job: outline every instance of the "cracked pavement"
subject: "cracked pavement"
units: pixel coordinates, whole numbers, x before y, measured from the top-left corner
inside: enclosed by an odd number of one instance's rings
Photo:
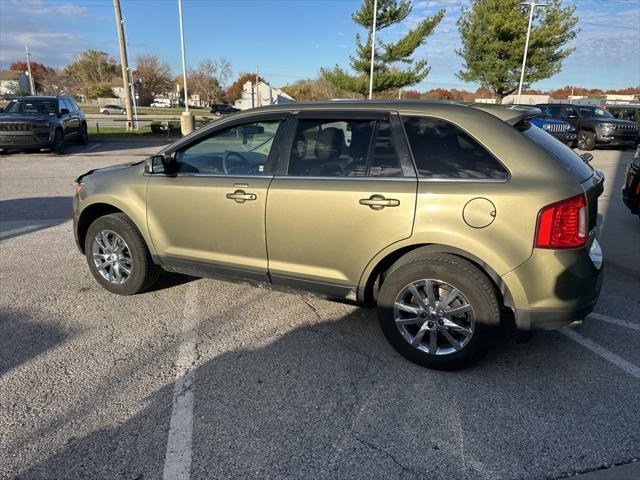
[[[405,361],[386,343],[377,324],[375,312],[310,296],[227,282],[164,274],[157,290],[131,297],[115,297],[97,286],[73,242],[70,208],[73,178],[89,169],[142,158],[158,149],[154,144],[125,145],[113,142],[84,153],[82,147],[69,147],[69,155],[17,154],[0,159],[0,232],[38,225],[1,240],[0,244],[0,479],[156,479],[163,478],[177,371],[188,369],[194,382],[184,387],[193,395],[190,479],[304,478],[427,479],[552,479],[619,464],[629,464],[640,457],[640,380],[557,332],[540,333],[521,346],[506,334],[476,367],[454,373],[429,371]],[[618,209],[615,189],[632,152],[595,151],[593,164],[606,170],[608,194],[601,201],[601,213],[615,211],[617,237],[602,243],[625,259],[634,242],[619,242],[619,236],[634,240],[638,221]],[[640,282],[626,269],[608,268],[598,313],[640,324]],[[639,331],[588,319],[579,332],[635,365],[640,366]],[[194,350],[183,364],[180,359],[187,299],[191,290],[195,307]]]

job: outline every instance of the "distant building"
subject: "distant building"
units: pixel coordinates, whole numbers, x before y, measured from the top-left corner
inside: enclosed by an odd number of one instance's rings
[[[288,95],[280,89],[274,88],[262,81],[255,84],[249,81],[243,85],[242,97],[234,103],[234,107],[243,110],[262,106],[291,103],[295,101],[292,97]]]
[[[549,103],[550,99],[550,95],[522,94],[519,103],[518,100],[518,94],[512,94],[504,97],[501,104],[514,104],[518,103],[528,105],[532,105],[544,103]]]
[[[28,94],[30,93],[30,86],[29,77],[26,72],[20,72],[9,70],[0,70],[0,95],[13,95],[18,92],[24,92]]]
[[[473,101],[476,103],[490,104],[494,104],[496,103],[496,99],[494,98],[477,98]]]
[[[608,101],[613,101],[617,100],[620,101],[634,101],[640,100],[640,93],[638,94],[605,94],[605,100]]]

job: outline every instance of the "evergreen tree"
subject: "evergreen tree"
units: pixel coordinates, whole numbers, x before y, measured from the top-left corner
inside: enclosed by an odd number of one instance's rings
[[[446,11],[442,10],[436,14],[421,21],[402,38],[395,42],[389,43],[382,42],[376,33],[376,46],[374,63],[373,92],[381,92],[389,90],[395,90],[418,83],[426,77],[430,70],[425,59],[415,60],[411,57],[415,50],[424,43],[442,19]],[[321,71],[323,75],[329,83],[338,88],[366,96],[369,91],[369,80],[371,64],[371,39],[373,28],[373,0],[364,0],[362,6],[351,17],[359,25],[367,29],[367,40],[363,43],[360,35],[356,34],[356,54],[350,57],[350,64],[355,73],[351,75],[336,65],[334,69]],[[376,32],[402,21],[412,12],[412,4],[410,0],[379,0],[377,7]],[[401,68],[401,64],[406,64],[407,68]]]
[[[474,0],[468,9],[463,9],[458,25],[463,47],[456,52],[464,61],[463,68],[457,75],[461,80],[478,83],[494,92],[499,103],[506,96],[517,90],[520,77],[529,17],[529,7],[521,5],[521,0]],[[574,15],[576,6],[562,7],[562,0],[547,0],[547,6],[535,8],[525,72],[525,88],[536,81],[550,77],[561,70],[562,61],[573,52],[574,48],[566,48],[567,43],[576,37],[578,31],[575,27],[579,19]]]

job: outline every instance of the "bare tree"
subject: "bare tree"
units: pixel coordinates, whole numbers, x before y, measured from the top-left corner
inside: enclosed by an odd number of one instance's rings
[[[161,61],[156,55],[139,55],[136,59],[136,68],[134,73],[135,81],[139,83],[139,96],[141,105],[147,105],[151,103],[155,96],[166,93],[172,89],[173,83],[173,78],[169,64]]]
[[[228,80],[231,74],[231,62],[223,57],[218,60],[208,58],[201,61],[196,70],[190,69],[188,73],[188,79],[190,91],[195,94],[199,94],[201,99],[207,103],[220,102],[224,94],[223,87]]]

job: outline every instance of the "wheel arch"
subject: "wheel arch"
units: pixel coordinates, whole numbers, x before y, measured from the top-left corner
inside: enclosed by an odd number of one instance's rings
[[[475,265],[489,278],[493,285],[500,304],[515,311],[515,305],[509,289],[500,276],[489,264],[476,256],[464,250],[449,245],[421,243],[401,247],[389,253],[377,262],[369,272],[364,273],[357,291],[358,301],[367,306],[375,305],[377,291],[384,280],[384,273],[396,262],[401,258],[405,259],[425,253],[446,253],[463,258]]]
[[[85,244],[86,234],[90,225],[98,218],[107,215],[115,213],[122,213],[126,215],[126,213],[113,205],[106,203],[95,203],[88,206],[83,210],[78,219],[76,229],[78,246],[83,254],[85,254]]]

